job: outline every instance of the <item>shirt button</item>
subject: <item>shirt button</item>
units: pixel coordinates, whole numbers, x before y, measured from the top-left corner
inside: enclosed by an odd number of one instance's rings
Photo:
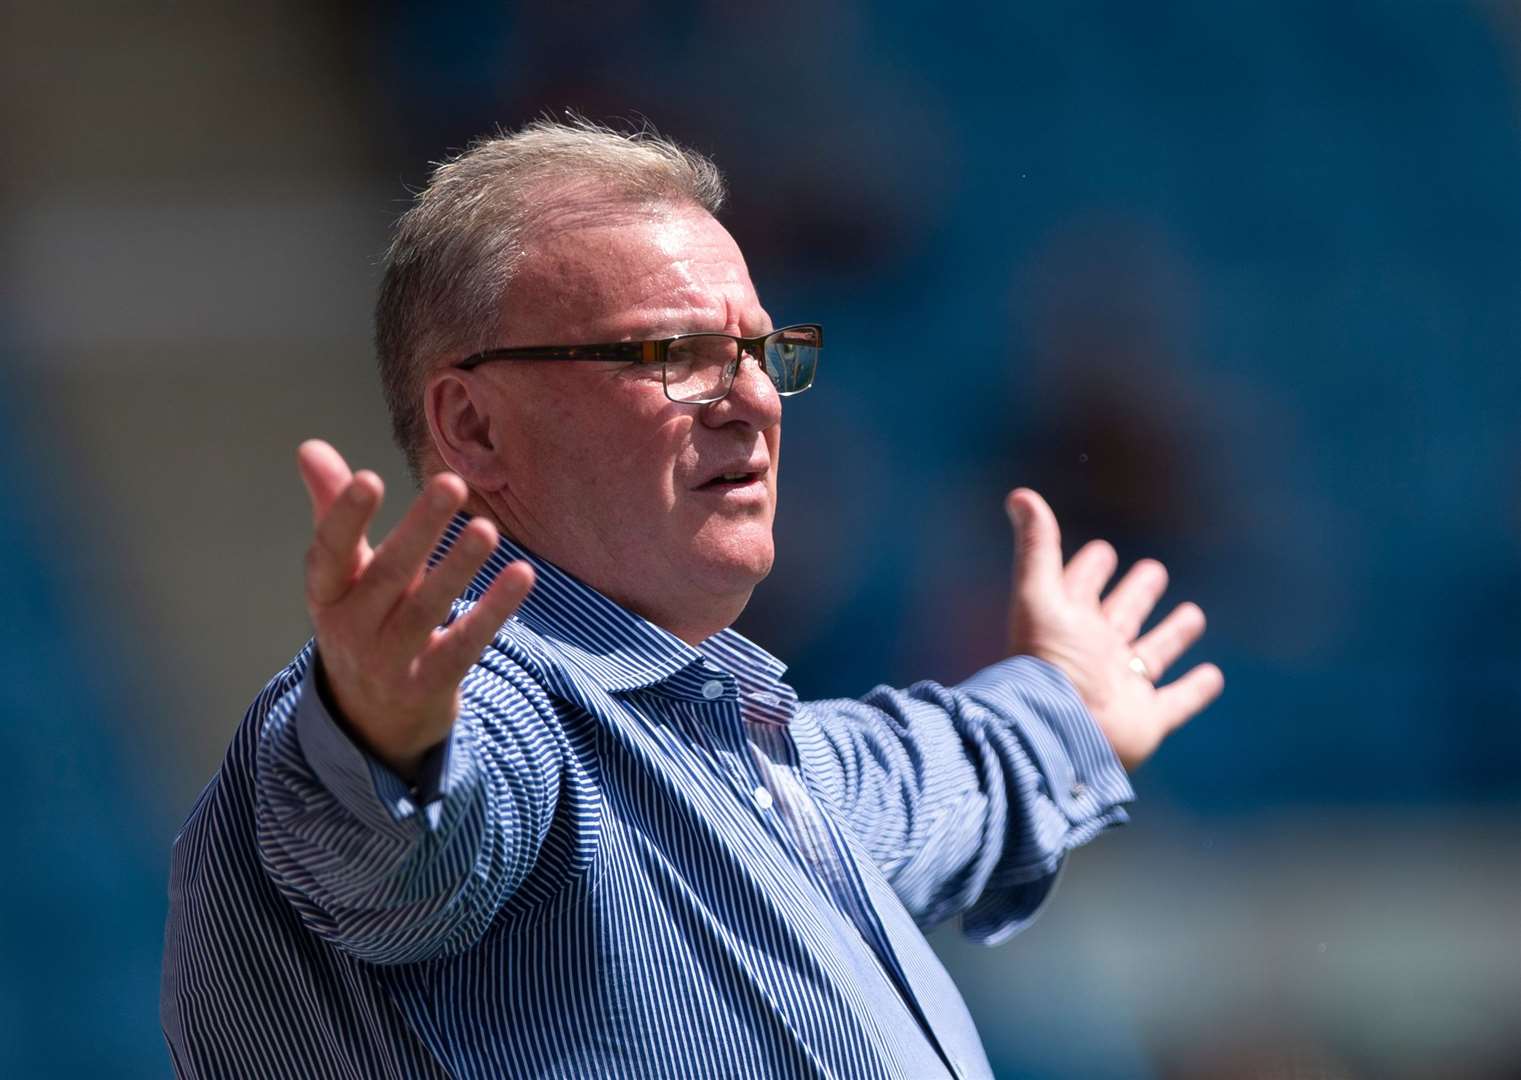
[[[762,812],[768,810],[773,806],[774,800],[772,794],[764,786],[757,786],[753,793],[753,797],[756,805]]]
[[[713,679],[704,683],[702,687],[702,693],[704,698],[710,700],[714,700],[724,695],[724,685],[719,679]]]
[[[762,705],[771,706],[779,705],[781,700],[777,695],[767,692],[763,692],[756,695],[756,701]]]
[[[1070,794],[1073,799],[1082,799],[1087,793],[1087,786],[1081,782],[1075,782],[1070,789]]]

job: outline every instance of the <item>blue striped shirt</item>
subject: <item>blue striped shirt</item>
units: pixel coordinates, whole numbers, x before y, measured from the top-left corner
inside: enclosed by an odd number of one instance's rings
[[[463,681],[461,716],[421,785],[411,788],[353,743],[323,704],[309,644],[259,695],[174,845],[161,1014],[174,1065],[180,1076],[427,1077],[988,1077],[990,1069],[962,999],[923,937],[924,929],[958,914],[969,937],[996,944],[1029,922],[1052,886],[1064,853],[1119,820],[1132,793],[1121,767],[1063,674],[1033,657],[1005,659],[953,688],[926,681],[901,690],[879,687],[860,699],[799,703],[778,660],[730,629],[693,648],[505,539],[454,607],[466,611],[509,560],[529,558],[538,583]],[[459,516],[444,537],[445,551],[467,519]]]

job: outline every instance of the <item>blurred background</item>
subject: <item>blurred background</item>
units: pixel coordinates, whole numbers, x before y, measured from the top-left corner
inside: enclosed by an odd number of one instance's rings
[[[777,319],[826,323],[830,343],[815,391],[788,404],[777,565],[740,627],[786,661],[803,697],[861,694],[877,683],[960,679],[999,655],[1011,548],[1000,497],[1016,483],[1037,487],[1058,511],[1069,552],[1094,535],[1169,564],[1174,584],[1163,606],[1193,598],[1210,614],[1210,633],[1183,665],[1209,658],[1227,671],[1226,695],[1139,772],[1133,825],[1076,854],[1045,918],[1008,946],[982,951],[945,928],[935,935],[1002,1077],[1521,1077],[1521,6],[1514,2],[1071,4],[624,0],[607,4],[3,4],[0,47],[0,739],[14,824],[0,898],[0,1075],[153,1077],[169,1072],[156,1014],[169,844],[253,696],[308,635],[299,579],[309,516],[292,460],[298,440],[318,433],[406,490],[373,371],[369,316],[388,228],[434,162],[476,135],[570,106],[598,119],[641,116],[718,159],[733,187],[727,221]]]

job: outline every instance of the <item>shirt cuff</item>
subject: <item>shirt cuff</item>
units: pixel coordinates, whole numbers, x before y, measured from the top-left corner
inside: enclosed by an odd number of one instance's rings
[[[304,677],[294,719],[296,734],[303,756],[322,783],[350,813],[379,832],[393,832],[415,818],[431,831],[441,822],[443,799],[459,784],[463,755],[455,750],[458,726],[451,736],[430,750],[421,763],[418,782],[411,786],[386,765],[360,747],[337,720],[337,708],[329,701],[320,672],[320,660],[314,649],[312,661]]]
[[[1047,795],[1074,827],[1085,827],[1103,818],[1105,824],[1122,822],[1129,819],[1120,805],[1134,801],[1135,794],[1122,764],[1066,674],[1059,667],[1033,656],[1015,656],[989,666],[959,685],[959,689],[1006,716],[1014,698],[1023,706],[1011,714],[1022,716],[1021,733],[1043,778]]]

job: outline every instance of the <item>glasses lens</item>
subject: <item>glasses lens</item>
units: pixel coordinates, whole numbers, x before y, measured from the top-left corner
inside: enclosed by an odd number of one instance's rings
[[[738,345],[732,338],[721,335],[694,335],[673,341],[668,348],[665,365],[665,384],[668,396],[673,400],[689,402],[711,400],[722,396],[727,390],[732,373],[731,369],[738,357]]]
[[[815,326],[786,327],[765,338],[765,364],[767,373],[781,395],[795,394],[807,389],[813,382],[821,345],[821,330]]]

